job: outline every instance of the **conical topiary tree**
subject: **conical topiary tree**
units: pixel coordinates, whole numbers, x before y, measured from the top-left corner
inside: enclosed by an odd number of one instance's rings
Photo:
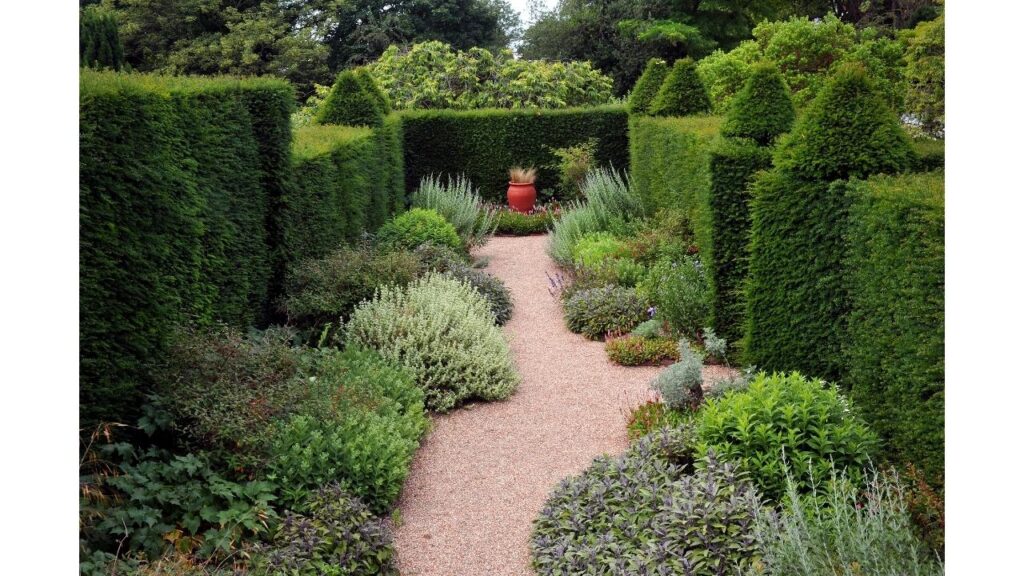
[[[114,14],[101,6],[88,6],[80,12],[80,65],[84,67],[119,70],[125,65],[123,48],[119,35],[118,23]]]
[[[894,113],[873,87],[862,67],[844,65],[832,76],[790,134],[784,138],[775,156],[775,169],[755,180],[750,209],[751,219],[746,306],[745,361],[769,371],[796,370],[835,381],[843,376],[843,347],[849,303],[845,274],[847,215],[847,178],[865,178],[873,174],[902,171],[910,165],[911,147]]]
[[[711,108],[711,103],[706,89],[698,75],[695,63],[691,58],[685,58],[675,62],[671,71],[662,84],[649,110],[650,114],[658,116],[685,116],[709,112]]]
[[[849,64],[836,71],[794,128],[792,134],[780,147],[775,159],[776,166],[782,171],[804,180],[826,182],[854,177],[864,178],[873,174],[900,172],[908,167],[912,157],[912,149],[908,138],[895,114],[875,90],[864,68],[856,64]]]
[[[733,99],[721,130],[722,136],[752,139],[762,146],[770,144],[774,139],[791,129],[795,118],[795,110],[789,88],[775,64],[763,63],[754,66],[750,76],[741,90]]]
[[[387,114],[391,112],[391,106],[388,98],[380,87],[376,80],[368,69],[364,67],[359,67],[355,72],[357,78],[363,87],[373,99],[382,114]]]
[[[317,122],[321,124],[380,126],[383,121],[383,113],[371,94],[363,86],[355,72],[348,70],[339,74],[330,92],[321,105],[316,118]]]
[[[669,72],[667,64],[663,59],[653,58],[648,61],[644,71],[634,86],[628,102],[628,109],[631,114],[647,114],[653,101]]]

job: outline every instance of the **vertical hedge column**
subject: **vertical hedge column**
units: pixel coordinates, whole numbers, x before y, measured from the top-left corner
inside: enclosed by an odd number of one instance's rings
[[[849,186],[848,274],[850,291],[849,340],[845,350],[849,368],[846,380],[853,397],[871,424],[895,452],[893,460],[914,462],[932,483],[941,484],[944,466],[944,192],[942,171],[929,174],[872,178]]]

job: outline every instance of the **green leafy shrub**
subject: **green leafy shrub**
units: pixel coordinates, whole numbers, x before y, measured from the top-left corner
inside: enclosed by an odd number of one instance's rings
[[[665,361],[674,361],[678,359],[678,353],[675,340],[665,337],[648,338],[631,335],[608,339],[604,347],[610,360],[615,363],[626,366],[633,366],[659,364]]]
[[[318,124],[331,124],[353,126],[364,126],[377,127],[382,125],[384,113],[372,94],[365,89],[354,71],[346,70],[339,73],[328,95],[320,105],[316,119]]]
[[[782,574],[798,576],[816,576],[822,574],[857,576],[864,574],[901,574],[921,576],[944,574],[943,566],[925,551],[915,536],[898,475],[873,473],[864,483],[851,481],[841,474],[800,483],[788,477],[786,487],[786,505],[780,514],[759,512],[755,531],[760,544],[761,565],[752,574]],[[808,495],[801,494],[807,484],[814,486]]]
[[[894,114],[877,95],[863,69],[848,67],[839,69],[776,152],[774,171],[756,181],[751,206],[751,230],[745,351],[748,361],[770,371],[796,369],[834,379],[842,374],[841,344],[845,336],[846,313],[849,306],[842,263],[847,214],[846,185],[832,181],[877,173],[904,171],[909,165],[912,149]]]
[[[293,411],[290,419],[277,421],[268,449],[269,457],[267,468],[273,480],[282,486],[283,498],[293,505],[302,501],[311,489],[333,481],[339,481],[377,513],[385,513],[397,499],[419,440],[427,425],[423,394],[416,384],[412,373],[388,363],[376,354],[351,348],[344,351],[324,350],[316,357],[316,376],[307,380],[311,398]]]
[[[618,239],[612,234],[608,232],[592,232],[583,235],[573,246],[573,260],[577,263],[584,266],[593,266],[608,258],[618,258],[628,255],[628,245],[623,241]]]
[[[704,351],[711,357],[722,362],[726,359],[728,348],[728,343],[726,339],[717,336],[712,328],[706,327],[703,331],[702,335]]]
[[[647,276],[638,286],[638,293],[656,307],[658,317],[666,321],[675,333],[695,338],[707,323],[711,303],[707,276],[704,265],[697,256],[688,256],[679,261],[665,259],[659,260],[650,270]]]
[[[377,108],[385,115],[391,112],[391,106],[390,101],[383,91],[370,70],[365,67],[360,67],[355,69],[354,73],[362,88],[368,93],[375,103]]]
[[[402,113],[403,148],[405,152],[406,189],[414,189],[424,177],[433,174],[462,174],[480,188],[481,195],[485,200],[501,205],[506,205],[508,182],[508,169],[513,166],[534,166],[538,168],[536,186],[539,191],[556,186],[561,179],[559,163],[554,150],[578,145],[591,139],[597,142],[591,161],[592,166],[612,166],[620,170],[628,170],[629,160],[628,114],[623,106],[610,105],[597,107],[559,110],[416,110]]]
[[[804,479],[825,477],[834,468],[847,471],[851,479],[860,480],[862,468],[868,465],[877,443],[876,437],[852,410],[850,403],[835,387],[830,387],[820,380],[811,380],[797,373],[768,375],[762,372],[756,376],[745,391],[728,393],[722,398],[707,402],[697,419],[698,454],[713,452],[725,460],[736,463],[740,471],[747,473],[765,497],[777,502],[783,499],[786,487],[787,466],[791,467],[802,492],[807,492],[811,488]]]
[[[795,119],[795,109],[790,96],[790,91],[778,69],[770,64],[754,65],[743,88],[732,101],[721,130],[722,136],[751,139],[762,145],[770,144],[774,139],[790,130]]]
[[[123,46],[119,34],[116,14],[102,6],[96,5],[90,5],[82,9],[80,13],[80,67],[84,67],[119,70],[126,65]]]
[[[549,241],[548,252],[555,261],[565,266],[571,265],[574,260],[574,249],[579,240],[589,233],[612,231],[623,226],[632,219],[642,217],[643,209],[639,199],[632,189],[628,178],[611,169],[601,169],[590,172],[584,181],[583,190],[587,201],[572,203],[563,210],[560,216],[554,223]]]
[[[429,270],[446,274],[460,281],[467,283],[486,299],[497,325],[504,325],[511,317],[514,305],[511,293],[500,279],[485,272],[471,267],[455,253],[443,247],[437,247],[431,244],[426,244],[417,249],[417,254],[424,258],[424,262]]]
[[[643,437],[656,431],[667,428],[672,429],[680,428],[690,421],[691,415],[687,412],[676,411],[668,409],[662,401],[648,400],[630,411],[627,421],[627,436],[632,441]]]
[[[446,411],[465,401],[472,399],[495,400],[505,398],[514,391],[519,381],[507,343],[497,327],[487,301],[468,284],[444,275],[429,274],[405,288],[382,287],[374,299],[357,307],[345,327],[346,340],[352,345],[362,345],[378,351],[384,357],[411,370],[415,374],[417,383],[424,390],[428,409]]]
[[[634,114],[644,114],[648,113],[652,103],[669,72],[667,64],[664,60],[657,58],[651,58],[647,63],[643,72],[632,89],[628,103],[629,113]]]
[[[944,99],[945,44],[944,15],[940,15],[937,19],[919,23],[908,37],[906,77],[908,91],[906,96],[908,112],[920,122],[922,130],[929,135],[940,138],[944,136]]]
[[[357,304],[372,297],[377,287],[384,284],[406,285],[419,275],[421,263],[416,254],[401,250],[383,250],[367,242],[337,249],[323,258],[304,260],[290,271],[285,286],[285,295],[279,308],[287,317],[290,325],[315,333],[329,324],[338,325],[341,319],[345,318]]]
[[[693,460],[689,453],[687,429],[665,430],[637,441],[624,456],[615,459],[602,455],[583,474],[563,481],[552,493],[535,521],[531,543],[534,569],[541,575],[572,574],[732,574],[736,567],[749,566],[758,551],[752,531],[760,500],[753,486],[739,477],[733,467],[710,457],[691,475]]]
[[[501,235],[522,236],[546,233],[552,226],[555,219],[555,211],[548,209],[535,210],[531,213],[527,214],[507,209],[497,211],[495,233]]]
[[[485,243],[494,231],[496,216],[494,210],[484,204],[468,179],[461,176],[453,178],[449,177],[446,182],[442,182],[440,176],[431,175],[423,179],[415,192],[411,195],[411,202],[413,207],[436,211],[455,227],[464,246],[468,248]]]
[[[751,66],[760,60],[759,48],[756,42],[748,40],[739,43],[735,48],[727,52],[719,49],[699,60],[697,64],[697,71],[708,91],[712,106],[715,114],[723,114],[729,110],[732,100],[745,84],[748,77]]]
[[[382,53],[379,59],[368,66],[396,107],[401,109],[422,108],[559,108],[605,104],[611,99],[612,80],[586,62],[553,62],[513,58],[512,51],[504,49],[494,53],[479,47],[458,51],[439,41],[415,43],[409,48],[390,47]]]
[[[290,512],[285,515],[270,547],[258,559],[255,569],[265,568],[269,573],[302,576],[340,576],[350,574],[371,574],[385,576],[398,576],[391,533],[384,521],[375,517],[365,505],[338,484],[330,484],[314,492],[300,514]]]
[[[173,547],[194,552],[201,558],[226,555],[235,550],[244,539],[256,539],[267,532],[267,523],[277,517],[270,503],[274,500],[275,486],[265,481],[233,482],[224,478],[212,469],[208,458],[198,454],[175,455],[153,448],[140,452],[128,444],[116,444],[103,447],[108,459],[115,454],[125,456],[115,473],[108,475],[100,489],[111,493],[109,504],[101,521],[96,526],[96,532],[104,535],[111,552],[122,545],[124,549],[142,552],[153,560]]]
[[[594,160],[598,144],[598,138],[591,138],[578,144],[559,148],[553,148],[552,152],[558,161],[555,165],[559,174],[558,190],[557,197],[562,200],[573,200],[578,199],[582,192],[584,182],[587,175],[595,166]]]
[[[944,470],[944,284],[944,178],[941,172],[918,175],[878,176],[851,184],[849,191],[850,210],[846,265],[850,300],[848,338],[844,347],[847,371],[843,381],[866,418],[891,449],[890,458],[896,463],[913,462],[930,482],[940,485]]]
[[[696,65],[692,59],[686,58],[675,61],[671,70],[660,87],[656,96],[650,105],[649,114],[656,116],[687,116],[711,112],[711,104],[707,91],[696,70]]]
[[[84,427],[95,421],[135,421],[143,396],[153,388],[152,365],[165,354],[175,327],[190,318],[247,326],[264,321],[272,298],[275,243],[265,226],[272,213],[271,199],[279,197],[289,177],[289,117],[294,100],[293,88],[285,81],[269,79],[185,78],[81,70],[79,104],[80,198],[80,416]]]
[[[607,286],[576,292],[563,303],[568,327],[572,332],[584,335],[587,339],[598,340],[603,338],[608,334],[622,334],[630,331],[647,318],[647,308],[634,289],[616,286]]]
[[[429,242],[438,245],[460,250],[463,246],[455,227],[436,211],[420,208],[414,208],[397,217],[380,228],[377,234],[377,239],[382,245],[393,248],[406,249],[410,250]]]
[[[632,330],[631,334],[638,337],[651,339],[658,338],[665,336],[663,328],[663,323],[660,319],[652,318],[651,319],[644,321]]]
[[[702,357],[692,349],[685,340],[680,340],[678,344],[676,355],[678,362],[671,365],[656,376],[650,383],[650,387],[658,392],[664,404],[671,410],[683,412],[694,412],[704,403]]]

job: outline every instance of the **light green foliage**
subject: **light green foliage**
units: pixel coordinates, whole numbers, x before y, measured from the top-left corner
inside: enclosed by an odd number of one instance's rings
[[[708,91],[714,114],[723,116],[729,109],[732,99],[743,87],[748,77],[751,66],[760,59],[760,49],[757,43],[751,40],[741,42],[735,49],[727,51],[718,50],[699,60],[697,64],[697,71]]]
[[[918,175],[878,176],[853,184],[848,191],[850,208],[846,266],[850,298],[849,334],[843,348],[848,367],[843,381],[869,421],[887,443],[893,463],[913,462],[932,485],[942,486],[944,473],[944,381],[945,238],[943,172]]]
[[[907,81],[907,111],[917,118],[924,132],[934,137],[940,138],[944,137],[944,95],[945,45],[944,14],[934,20],[920,23],[908,36],[907,61],[906,75]]]
[[[647,114],[650,107],[669,72],[669,69],[666,62],[659,58],[652,58],[648,62],[642,74],[632,89],[628,103],[628,108],[631,114]]]
[[[591,232],[581,237],[573,247],[573,261],[582,266],[596,266],[606,259],[627,257],[629,253],[626,242],[618,239],[612,234],[608,232]]]
[[[80,66],[94,68],[119,70],[125,65],[124,52],[119,34],[116,14],[98,5],[91,5],[82,9],[80,13]]]
[[[317,124],[328,124],[378,127],[382,124],[384,113],[374,95],[366,89],[365,83],[360,81],[355,72],[347,70],[339,74],[327,96],[321,104],[316,116]]]
[[[496,400],[510,396],[519,382],[507,343],[496,325],[487,300],[468,284],[445,275],[429,274],[404,289],[382,286],[374,299],[359,305],[344,328],[346,340],[350,345],[360,345],[376,350],[384,357],[411,370],[425,393],[427,407],[433,410],[446,411],[470,399]]]
[[[756,490],[730,464],[711,458],[695,464],[690,446],[691,434],[686,428],[660,430],[637,441],[622,457],[600,456],[580,475],[566,479],[552,492],[534,523],[531,545],[534,569],[541,576],[592,574],[690,574],[722,576],[735,573],[736,567],[748,567],[758,551],[752,525],[760,503]]]
[[[581,238],[590,233],[612,231],[622,226],[627,222],[643,215],[643,208],[638,198],[631,188],[628,176],[623,176],[614,170],[601,169],[590,172],[584,181],[583,189],[586,200],[582,202],[575,202],[564,208],[559,218],[555,220],[549,242],[548,252],[557,263],[567,266],[574,262],[574,248]]]
[[[455,227],[436,211],[422,208],[414,208],[397,217],[380,228],[377,235],[377,239],[382,245],[393,248],[412,249],[429,242],[440,246],[444,246],[457,250],[461,250],[463,246]]]
[[[437,40],[416,44],[404,50],[392,45],[368,67],[397,109],[430,108],[474,109],[479,108],[561,108],[604,104],[610,102],[612,81],[586,62],[549,62],[513,58],[512,51],[504,49],[494,54],[483,48],[471,48],[463,53]]]
[[[626,366],[635,366],[660,363],[664,361],[674,361],[678,359],[678,353],[675,340],[671,338],[655,336],[650,338],[632,334],[607,340],[605,348],[609,358],[614,363]]]
[[[687,256],[679,260],[662,258],[652,267],[637,288],[642,297],[655,305],[657,317],[665,320],[676,334],[696,338],[707,322],[711,309],[711,302],[707,276],[704,264],[698,256]]]
[[[832,64],[839,61],[857,42],[856,28],[843,22],[833,14],[827,14],[822,20],[815,21],[807,17],[794,17],[785,21],[763,22],[753,29],[754,38],[761,50],[762,57],[774,63],[782,72],[798,106],[802,106],[813,100],[824,81]]]
[[[419,247],[415,252],[427,269],[433,271],[446,274],[460,281],[468,283],[487,300],[497,325],[504,325],[511,317],[514,305],[511,293],[500,279],[485,272],[474,268],[467,264],[465,257],[444,247],[431,244],[426,244]]]
[[[810,479],[806,484],[787,477],[785,504],[781,513],[777,515],[763,510],[759,512],[755,529],[761,553],[761,565],[747,574],[781,574],[796,576],[818,576],[822,574],[841,576],[881,575],[920,576],[941,576],[945,571],[934,555],[924,550],[914,532],[900,480],[894,473],[880,474],[876,473],[867,477],[864,484],[852,481],[842,474]],[[808,482],[817,484],[809,494],[801,494]]]
[[[560,176],[557,196],[562,200],[574,200],[580,197],[586,176],[594,167],[598,142],[598,138],[591,138],[579,144],[562,148],[555,148],[551,151],[558,160],[556,166]]]
[[[496,214],[494,209],[484,204],[479,195],[468,179],[461,175],[454,177],[449,176],[444,183],[439,176],[432,175],[422,179],[418,188],[411,196],[412,207],[434,210],[454,226],[463,244],[467,248],[484,244],[494,231],[496,224]]]
[[[680,340],[677,345],[678,361],[664,370],[649,383],[650,387],[659,393],[664,404],[671,410],[696,412],[704,402],[703,385],[702,356],[693,350],[686,340]]]
[[[656,338],[664,336],[662,328],[662,323],[660,319],[653,318],[643,322],[632,330],[631,334],[643,338]]]
[[[706,327],[703,331],[702,337],[704,350],[710,356],[719,360],[725,360],[727,355],[728,345],[727,340],[717,336],[712,328]]]
[[[570,331],[580,334],[592,340],[602,339],[608,334],[621,334],[629,332],[647,317],[646,307],[632,288],[610,285],[605,287],[581,290],[574,293],[564,302],[566,322]]]
[[[291,118],[291,124],[294,129],[303,128],[314,124],[316,116],[323,101],[331,91],[332,85],[313,84],[313,93],[306,98],[304,105],[296,109]]]
[[[791,469],[802,493],[811,490],[806,479],[826,477],[832,469],[845,470],[855,480],[861,479],[861,469],[868,465],[878,439],[853,411],[849,402],[835,387],[818,380],[806,378],[798,373],[768,375],[760,372],[745,391],[728,393],[719,399],[709,401],[697,418],[698,453],[704,454],[712,451],[725,460],[737,464],[741,471],[747,473],[765,497],[780,503],[785,496],[787,471]]]
[[[711,104],[707,91],[696,70],[696,66],[692,59],[687,58],[676,61],[661,86],[649,109],[650,114],[656,116],[690,116],[710,112]]]
[[[371,574],[379,576],[398,576],[391,533],[383,520],[374,516],[366,506],[337,483],[331,483],[315,491],[304,505],[301,514],[287,513],[273,539],[272,546],[257,556],[250,568],[256,573],[285,574],[296,576],[341,576],[353,574]]]
[[[789,131],[795,119],[795,111],[788,87],[777,68],[770,64],[760,64],[753,67],[743,88],[732,101],[721,130],[722,136],[751,139],[762,145],[768,145],[779,136]]]

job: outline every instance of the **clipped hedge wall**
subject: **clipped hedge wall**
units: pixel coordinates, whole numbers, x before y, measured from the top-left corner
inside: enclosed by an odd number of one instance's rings
[[[849,187],[848,257],[846,261],[850,297],[849,336],[845,349],[848,368],[845,380],[860,410],[895,453],[895,460],[913,461],[932,482],[940,482],[944,471],[944,197],[943,172],[919,175],[881,176],[852,183]]]
[[[911,141],[913,155],[911,161],[911,169],[915,172],[925,172],[944,168],[944,140],[939,140],[927,138],[919,138]]]
[[[268,286],[274,266],[269,245],[274,231],[272,212],[288,174],[289,117],[295,98],[289,83],[275,79],[174,78],[82,70],[80,80],[80,413],[83,426],[100,419],[129,420],[149,382],[147,367],[160,358],[174,325],[188,319],[244,325],[261,321],[268,307]]]
[[[710,249],[711,237],[706,205],[711,185],[710,172],[711,151],[722,122],[720,117],[656,118],[646,117],[631,117],[629,127],[631,179],[633,187],[641,197],[646,212],[651,215],[659,210],[672,210],[682,213],[693,230],[702,251]]]
[[[396,121],[377,129],[331,125],[311,125],[296,130],[293,151],[294,184],[282,200],[282,212],[284,268],[289,269],[306,258],[319,258],[342,245],[356,240],[365,232],[375,231],[404,201],[400,175],[401,161],[394,140],[398,133]]]
[[[550,149],[580,144],[592,138],[597,139],[595,162],[602,165],[610,164],[621,170],[629,169],[628,114],[623,106],[604,106],[584,109],[540,110],[504,110],[492,109],[467,111],[435,110],[409,111],[402,113],[404,136],[405,187],[414,190],[424,176],[441,173],[466,175],[485,199],[504,203],[508,184],[508,168],[515,166],[534,166],[539,169],[536,184],[538,190],[556,187],[559,181],[556,158]]]
[[[750,185],[758,171],[770,169],[772,149],[761,146],[750,140],[720,139],[712,149],[710,155],[710,191],[707,204],[711,246],[702,256],[708,267],[712,301],[712,324],[717,334],[731,342],[737,342],[743,335],[744,306],[743,301],[744,283],[747,272],[747,252],[750,228]]]

